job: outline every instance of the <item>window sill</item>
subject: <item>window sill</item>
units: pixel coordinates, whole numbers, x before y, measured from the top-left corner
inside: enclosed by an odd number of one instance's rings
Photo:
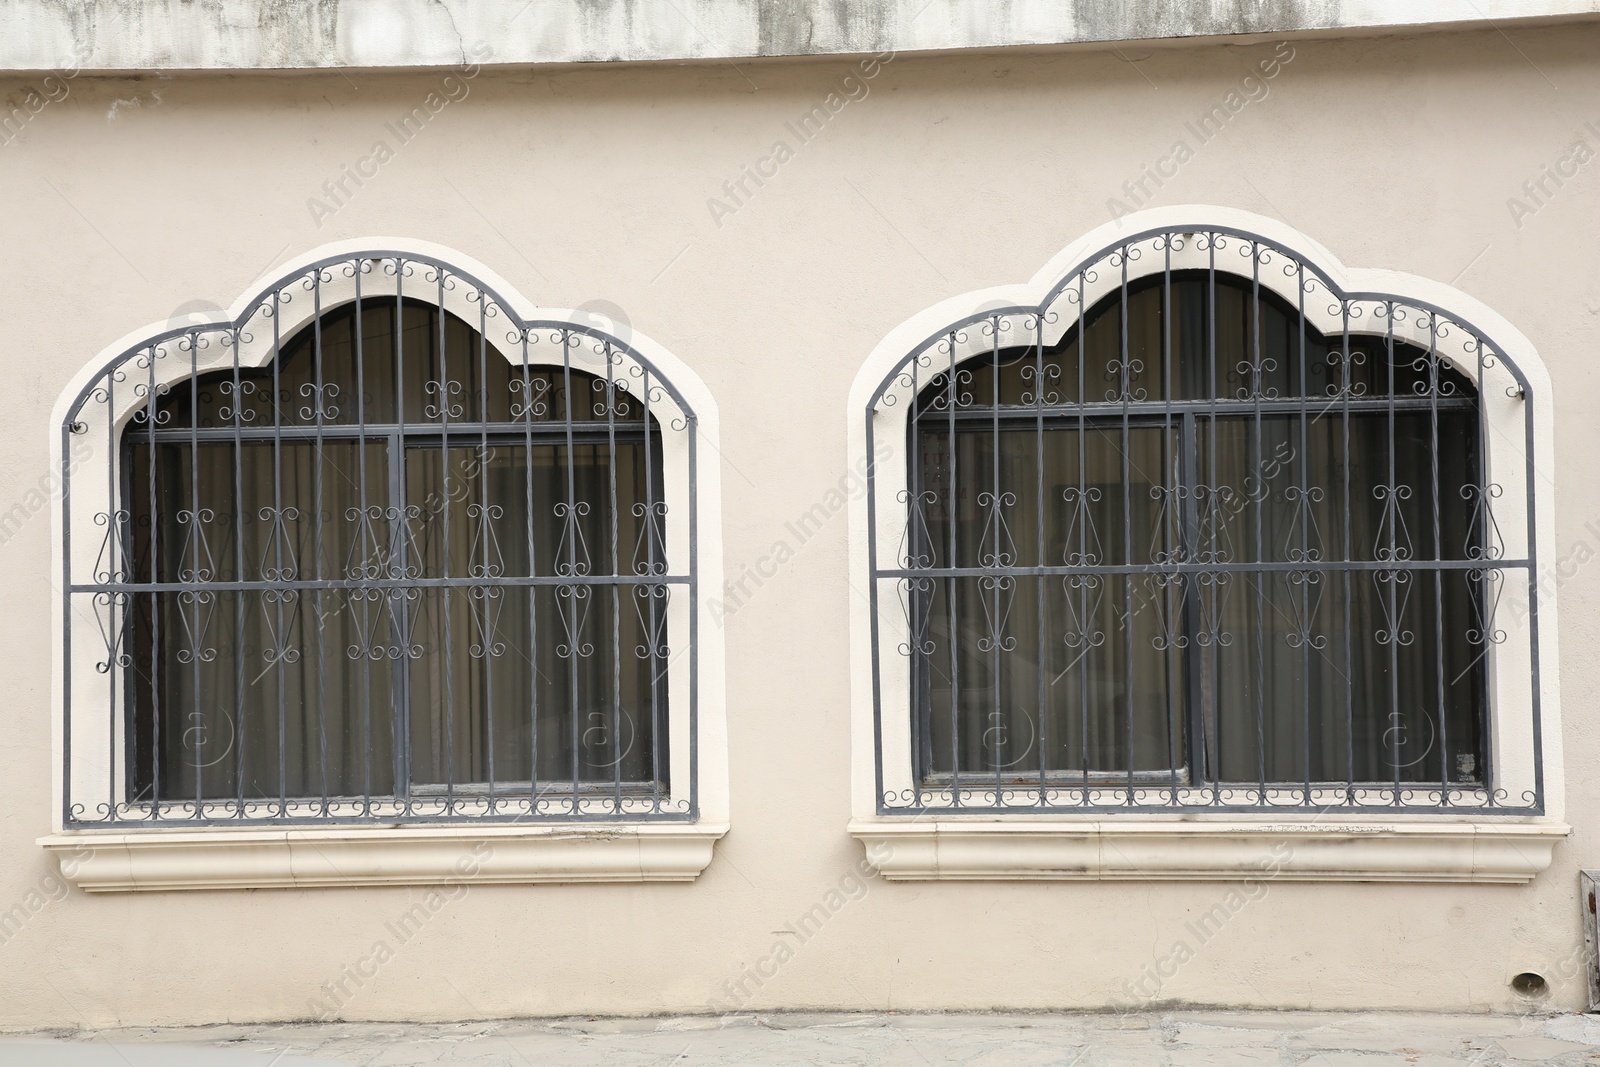
[[[1233,880],[1245,877],[1307,881],[1356,881],[1526,883],[1550,865],[1554,845],[1571,831],[1564,823],[1540,820],[1278,822],[1238,819],[1081,821],[1060,818],[1020,820],[948,819],[936,821],[869,819],[852,821],[849,832],[867,846],[868,859],[889,880]]]
[[[227,829],[161,830],[126,833],[79,831],[41,837],[39,844],[59,856],[64,876],[87,892],[404,885],[692,881],[709,865],[715,841],[726,833],[727,825],[627,824],[602,826],[350,827],[232,830]]]

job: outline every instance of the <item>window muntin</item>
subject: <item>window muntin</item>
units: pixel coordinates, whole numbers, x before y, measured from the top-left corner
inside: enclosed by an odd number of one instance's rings
[[[694,419],[679,395],[624,341],[572,322],[515,323],[498,345],[488,333],[507,327],[506,307],[470,278],[436,263],[359,256],[286,280],[239,325],[180,332],[131,351],[84,390],[66,435],[92,435],[90,417],[112,418],[120,445],[104,478],[118,504],[97,516],[103,541],[91,581],[69,584],[69,614],[91,605],[106,647],[93,668],[106,679],[109,715],[67,711],[106,730],[98,762],[81,741],[79,781],[103,783],[94,816],[67,800],[66,824],[381,821],[475,818],[693,818],[694,680],[683,676],[692,639],[692,491],[686,553],[681,518],[668,515],[668,482],[693,488],[691,443],[684,472],[681,443],[664,450],[665,434],[684,435]],[[299,330],[280,330],[274,310],[308,293],[319,309]],[[337,302],[335,280],[385,277],[385,292]],[[272,336],[258,367],[242,359],[258,330]],[[465,291],[476,326],[440,306]]]
[[[879,386],[868,425],[869,446],[887,412],[905,411],[905,480],[875,474],[872,501],[909,514],[886,560],[884,529],[872,526],[879,811],[1234,810],[1287,807],[1524,811],[1495,780],[1489,710],[1520,678],[1493,669],[1506,634],[1493,617],[1510,571],[1524,590],[1529,561],[1505,558],[1478,404],[1483,379],[1512,377],[1504,392],[1525,406],[1526,382],[1478,333],[1434,308],[1370,295],[1346,296],[1299,258],[1244,233],[1150,233],[1106,250],[1061,281],[1041,308],[994,307],[931,337]],[[1517,799],[1538,806],[1537,676],[1532,677],[1532,787]],[[1230,274],[1221,251],[1238,249],[1245,269]],[[892,742],[903,735],[911,759],[902,765]],[[1080,340],[1075,307],[1091,308]],[[907,726],[885,715],[904,706]]]

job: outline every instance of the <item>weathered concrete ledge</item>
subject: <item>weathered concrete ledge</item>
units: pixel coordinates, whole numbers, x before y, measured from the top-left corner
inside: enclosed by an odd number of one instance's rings
[[[363,983],[349,968],[311,1002],[319,1022],[162,1028],[113,1023],[122,1029],[95,1029],[92,1018],[75,1018],[72,1032],[0,1036],[0,1061],[33,1064],[265,1066],[320,1067],[341,1063],[447,1064],[451,1067],[490,1067],[506,1063],[604,1067],[620,1062],[728,1065],[754,1063],[791,1067],[846,1063],[909,1063],[939,1067],[967,1064],[1082,1064],[1107,1062],[1222,1067],[1259,1064],[1483,1066],[1494,1062],[1584,1064],[1600,1049],[1600,1020],[1585,1015],[1556,1013],[1549,998],[1514,998],[1493,1014],[1304,1011],[1160,1010],[1160,999],[1171,994],[1159,962],[1132,962],[1106,980],[1109,1011],[966,1013],[774,1011],[767,1005],[784,987],[780,981],[760,990],[744,979],[748,1003],[722,1013],[631,1018],[580,1017],[446,1022],[342,1022],[370,1010],[358,990]],[[486,990],[473,1004],[529,1004],[525,994],[495,990],[488,979],[459,976],[450,984]],[[455,1018],[465,1006],[461,993],[454,1002],[440,1000],[410,1017]]]
[[[1248,886],[1265,881],[1526,883],[1550,866],[1554,846],[1571,831],[1564,823],[1540,820],[1414,821],[1385,823],[1366,821],[1332,824],[1226,818],[1140,821],[1043,818],[1000,820],[950,818],[937,821],[866,819],[851,823],[851,834],[866,844],[871,864],[889,881],[1032,881],[1037,880],[1226,881]]]
[[[1202,4],[1128,4],[1102,0],[893,0],[866,5],[830,0],[524,0],[476,4],[463,0],[10,0],[0,8],[0,71],[82,70],[87,71],[285,70],[329,68],[408,68],[462,65],[489,50],[488,63],[508,65],[705,60],[1141,41],[1243,35],[1463,26],[1558,19],[1600,15],[1600,0],[1218,0]]]
[[[362,886],[692,881],[709,865],[715,842],[727,832],[727,824],[635,824],[584,827],[515,825],[277,829],[142,830],[128,835],[90,831],[59,833],[41,839],[40,844],[60,856],[63,875],[88,893],[113,892]]]

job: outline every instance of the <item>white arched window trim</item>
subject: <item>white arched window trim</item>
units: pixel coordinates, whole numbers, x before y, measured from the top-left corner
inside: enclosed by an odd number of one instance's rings
[[[286,827],[154,826],[127,833],[68,826],[64,680],[70,676],[75,694],[96,685],[96,619],[90,611],[67,611],[58,595],[54,615],[53,747],[54,829],[39,844],[61,856],[64,873],[87,891],[426,884],[463,880],[497,883],[693,880],[709,864],[715,842],[729,828],[723,638],[703,595],[695,602],[698,622],[694,654],[675,654],[668,670],[670,758],[674,794],[693,779],[694,814],[688,820]],[[237,348],[240,369],[265,366],[274,354],[271,325],[263,329],[257,313],[269,293],[323,260],[389,253],[431,259],[480,282],[509,313],[549,331],[569,322],[591,336],[611,337],[644,358],[669,382],[696,416],[688,421],[668,394],[653,402],[661,436],[667,521],[663,539],[672,564],[687,563],[692,548],[700,589],[722,587],[719,464],[700,459],[689,482],[691,434],[699,457],[716,457],[719,425],[715,400],[700,378],[676,356],[626,324],[592,311],[538,307],[491,270],[456,251],[413,239],[375,238],[326,244],[271,270],[214,321],[180,320],[153,324],[113,342],[78,372],[61,392],[49,426],[52,470],[66,470],[62,428],[82,393],[118,358],[177,328],[228,331],[256,320]],[[68,542],[75,574],[92,573],[105,531],[93,520],[113,506],[107,481],[86,479],[74,486],[69,515],[58,500],[53,512],[54,575],[64,575]],[[105,469],[132,415],[143,402],[130,383],[98,417],[70,435],[72,469]],[[235,365],[232,348],[215,344],[195,357],[164,361],[158,381],[170,384]],[[70,776],[78,797],[90,792],[87,783],[122,780],[117,756],[103,754],[74,760]],[[420,284],[413,295],[475,324],[480,317],[472,286],[456,285],[442,294]],[[278,333],[284,341],[313,320],[317,306],[307,298],[277,305]],[[319,293],[323,313],[354,300],[354,282],[349,273],[327,272]],[[484,332],[491,350],[520,367],[524,351],[499,327]],[[572,369],[605,375],[605,357],[587,345],[573,346]],[[561,344],[529,347],[530,365],[560,366]],[[668,619],[688,651],[689,597]],[[698,686],[695,766],[690,766],[690,679]],[[64,636],[70,626],[75,637],[71,663],[67,658]],[[95,725],[74,713],[74,730]],[[690,537],[691,492],[697,526]],[[103,693],[99,707],[116,707]]]
[[[893,810],[883,798],[915,792],[905,614],[894,596],[882,596],[874,619],[870,522],[875,521],[878,552],[892,553],[904,534],[908,419],[914,403],[912,379],[890,380],[931,339],[996,309],[1040,307],[1058,287],[1133,235],[1158,230],[1193,235],[1219,228],[1253,233],[1319,270],[1343,292],[1377,293],[1438,308],[1474,325],[1525,374],[1530,399],[1503,366],[1485,373],[1482,406],[1490,480],[1510,496],[1532,492],[1535,546],[1528,545],[1527,527],[1503,529],[1507,559],[1535,547],[1543,569],[1554,562],[1552,401],[1548,374],[1530,342],[1494,310],[1449,286],[1395,271],[1346,268],[1320,244],[1281,222],[1234,209],[1181,205],[1132,213],[1082,236],[1026,282],[981,290],[944,300],[898,325],[874,350],[852,383],[847,424],[849,462],[874,468],[874,491],[850,502],[852,834],[866,844],[879,871],[891,879],[1211,879],[1258,875],[1309,880],[1526,882],[1549,865],[1554,844],[1570,830],[1564,822],[1556,616],[1552,583],[1540,583],[1538,604],[1539,716],[1543,745],[1533,745],[1533,689],[1525,683],[1534,649],[1527,618],[1505,619],[1508,641],[1492,650],[1488,732],[1498,766],[1496,784],[1513,797],[1530,798],[1540,766],[1542,810],[1516,815],[1400,814],[1310,810],[1219,814],[1199,812],[964,814],[947,810]],[[1043,327],[1045,345],[1053,342],[1121,283],[1120,264],[1088,282],[1081,304],[1057,299]],[[955,346],[955,362],[990,351],[995,341],[974,327]],[[1295,304],[1297,281],[1281,272],[1262,270],[1259,281]],[[1306,320],[1326,333],[1340,332],[1335,310],[1306,303]],[[1127,261],[1128,280],[1162,272],[1161,256]],[[1539,484],[1529,487],[1526,473],[1527,403]],[[1250,277],[1249,258],[1219,257],[1219,268]],[[1467,370],[1473,358],[1441,343],[1439,355]],[[1012,344],[1033,343],[1032,325],[1022,325]],[[948,367],[949,350],[941,351],[929,375]],[[1396,339],[1428,342],[1396,326]]]

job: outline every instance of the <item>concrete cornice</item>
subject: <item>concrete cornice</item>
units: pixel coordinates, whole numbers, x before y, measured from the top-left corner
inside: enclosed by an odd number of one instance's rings
[[[92,0],[6,0],[0,7],[0,71],[82,70],[88,72],[362,69],[451,67],[477,61],[508,66],[594,62],[689,61],[1215,38],[1242,35],[1362,32],[1532,22],[1600,15],[1600,0],[1220,0],[1183,4],[1126,4],[1103,0],[898,0],[856,5],[840,0],[494,0]]]
[[[658,824],[569,826],[338,827],[299,829],[147,829],[125,834],[86,831],[52,834],[38,842],[59,857],[63,875],[88,893],[101,892],[418,885],[692,881],[709,865],[715,842],[727,832],[727,824]]]

